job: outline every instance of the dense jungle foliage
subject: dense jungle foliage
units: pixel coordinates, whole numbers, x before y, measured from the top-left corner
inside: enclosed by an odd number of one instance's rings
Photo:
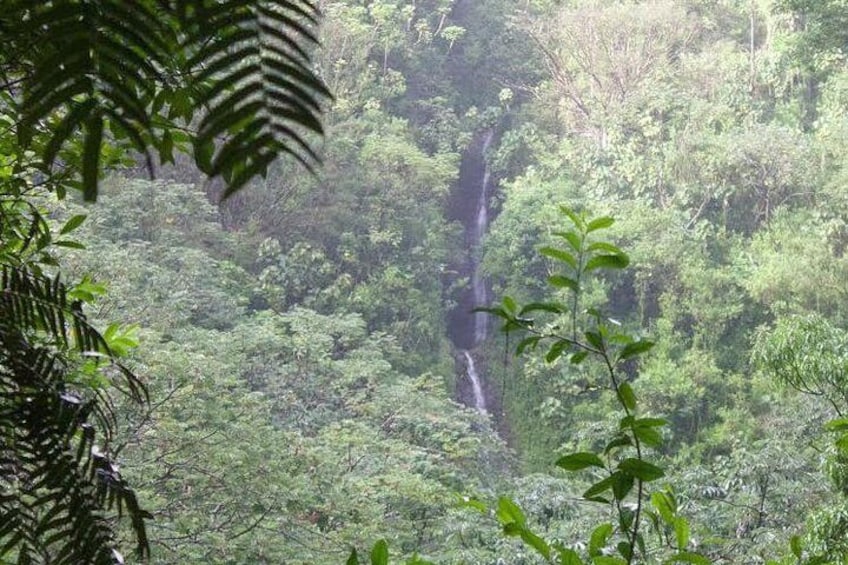
[[[73,191],[59,200],[50,191],[26,190],[26,205],[39,209],[54,239],[44,239],[45,273],[66,280],[117,358],[146,384],[149,403],[115,393],[116,430],[107,447],[145,512],[151,563],[348,563],[352,548],[371,562],[518,564],[547,563],[544,548],[556,548],[556,563],[844,563],[848,555],[848,240],[848,5],[845,0],[324,0],[313,69],[330,91],[318,151],[324,164],[313,175],[294,159],[276,161],[243,189],[221,201],[230,184],[199,172],[184,139],[160,148],[153,181],[141,159],[110,159],[108,140],[99,166],[109,167],[93,206]],[[594,357],[575,359],[569,337],[555,354],[515,337],[494,331],[471,351],[485,381],[487,412],[473,408],[456,317],[468,310],[469,264],[480,265],[496,309],[509,328],[576,337],[584,324],[599,324],[623,335],[615,359],[585,334]],[[584,496],[613,466],[608,440],[623,429],[640,449],[630,461],[630,487],[607,484],[614,497],[601,504]],[[469,242],[468,224],[483,172],[491,174],[490,223],[482,243]],[[18,260],[27,229],[0,229],[0,259],[6,267]],[[0,180],[10,186],[14,137],[0,132]],[[544,304],[545,325],[530,326],[517,304]],[[108,391],[84,362],[72,383]],[[16,562],[15,541],[0,525],[0,558]],[[134,529],[121,521],[119,545],[130,562]],[[657,431],[643,432],[619,419],[636,411]],[[21,210],[20,195],[5,191],[2,202]],[[0,478],[0,498],[16,487],[12,478]],[[614,258],[589,266],[592,251]]]

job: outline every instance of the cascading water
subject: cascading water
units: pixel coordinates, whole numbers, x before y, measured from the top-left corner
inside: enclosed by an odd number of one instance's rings
[[[471,353],[467,350],[463,350],[463,354],[466,360],[467,374],[472,384],[472,388],[474,396],[475,406],[481,413],[486,413],[486,402],[480,378],[477,372],[475,364]]]
[[[473,231],[471,244],[472,252],[472,288],[474,303],[474,307],[488,306],[488,296],[486,284],[480,272],[480,255],[479,248],[488,227],[488,210],[489,188],[491,177],[489,166],[484,162],[483,175],[478,197],[476,219]],[[474,336],[473,345],[476,346],[486,340],[488,328],[488,318],[486,313],[477,311],[474,315]],[[484,138],[481,153],[484,159],[493,139],[494,134],[493,130],[489,130]]]
[[[469,253],[465,271],[471,282],[470,290],[461,300],[452,318],[452,337],[464,358],[467,377],[471,386],[465,390],[471,395],[466,394],[463,400],[467,405],[476,407],[481,413],[487,413],[487,400],[483,376],[479,372],[473,356],[472,350],[484,342],[488,335],[489,322],[487,313],[471,311],[475,308],[489,305],[487,283],[480,270],[480,247],[488,227],[491,174],[485,158],[494,138],[494,130],[488,130],[482,135],[475,148],[467,154],[460,176],[460,192],[459,215],[466,228],[466,241]]]

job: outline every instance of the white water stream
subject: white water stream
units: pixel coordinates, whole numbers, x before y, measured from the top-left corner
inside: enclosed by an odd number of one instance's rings
[[[483,172],[477,198],[475,220],[470,231],[471,235],[470,242],[472,261],[471,283],[474,308],[488,306],[489,299],[486,283],[480,271],[480,245],[488,227],[489,219],[488,215],[489,185],[491,181],[491,174],[488,166],[485,162],[487,152],[492,142],[494,135],[494,130],[489,130],[485,135],[481,149],[481,156],[484,163]],[[487,412],[486,400],[481,378],[477,371],[473,357],[468,349],[461,351],[466,359],[467,375],[471,383],[475,406],[482,414]],[[486,340],[488,333],[488,315],[483,312],[475,312],[474,317],[473,332],[473,346],[478,346]]]
[[[463,350],[467,365],[467,374],[472,384],[472,388],[475,402],[475,407],[482,413],[487,413],[485,397],[482,387],[480,377],[477,372],[475,364],[472,356],[468,350]]]

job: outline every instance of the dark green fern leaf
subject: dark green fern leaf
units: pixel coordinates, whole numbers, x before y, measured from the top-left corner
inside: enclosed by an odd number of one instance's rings
[[[145,524],[146,514],[108,454],[94,440],[108,444],[115,421],[109,396],[104,391],[72,386],[74,370],[91,354],[103,362],[101,369],[123,377],[124,387],[135,401],[146,400],[146,391],[136,377],[114,359],[104,338],[88,322],[78,303],[68,301],[64,284],[21,267],[4,266],[0,280],[0,453],[0,556],[17,555],[17,563],[116,563],[112,521],[109,511],[128,515],[136,535],[138,553],[145,555],[150,553]]]

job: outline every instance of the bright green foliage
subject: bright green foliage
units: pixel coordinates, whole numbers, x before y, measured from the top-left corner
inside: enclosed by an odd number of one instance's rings
[[[508,334],[518,332],[525,336],[517,345],[518,354],[545,345],[545,361],[550,364],[566,358],[573,365],[594,362],[596,371],[604,375],[597,386],[612,393],[620,409],[621,418],[616,432],[601,442],[606,444],[599,452],[574,452],[558,458],[557,466],[572,473],[592,469],[595,477],[582,496],[585,500],[610,507],[618,523],[603,523],[592,530],[587,547],[588,557],[592,563],[631,563],[646,561],[651,553],[642,522],[648,516],[659,535],[659,549],[668,546],[668,562],[710,562],[705,557],[689,551],[689,527],[686,519],[679,515],[673,495],[658,490],[649,495],[649,484],[664,477],[666,472],[655,463],[648,460],[648,450],[658,448],[663,442],[660,429],[668,423],[664,418],[645,417],[638,406],[636,395],[621,365],[653,348],[653,342],[628,335],[618,330],[619,322],[605,317],[595,307],[582,312],[580,302],[583,280],[594,270],[624,269],[629,265],[629,257],[617,247],[592,235],[613,225],[614,219],[606,216],[591,218],[561,206],[561,211],[569,220],[569,229],[553,233],[561,242],[559,247],[547,246],[540,249],[541,253],[554,261],[555,269],[547,282],[556,289],[567,289],[571,296],[570,304],[556,301],[532,303],[519,307],[512,298],[504,297],[502,306],[486,309],[505,321],[501,330]],[[584,563],[573,549],[550,545],[527,528],[525,516],[509,499],[501,499],[498,505],[497,517],[507,535],[518,536],[550,562]],[[535,318],[539,311],[570,319],[572,324],[563,326],[556,319],[545,324]],[[666,528],[675,532],[674,543],[664,535]],[[654,509],[646,507],[649,498]]]

